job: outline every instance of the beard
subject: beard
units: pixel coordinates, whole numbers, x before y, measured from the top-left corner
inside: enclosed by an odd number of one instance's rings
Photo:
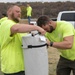
[[[12,17],[11,15],[13,22],[14,20],[17,24],[19,21],[19,19],[14,17],[14,13],[12,13]]]
[[[51,26],[50,25],[50,29],[49,33],[52,33],[54,30],[55,29]]]

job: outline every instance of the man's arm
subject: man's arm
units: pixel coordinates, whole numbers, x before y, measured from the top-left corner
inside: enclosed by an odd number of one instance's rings
[[[68,36],[64,38],[62,42],[53,42],[52,48],[53,47],[61,49],[68,49],[72,48],[73,43],[74,39],[74,38],[73,34],[72,36]],[[49,41],[48,44],[50,45]]]
[[[16,33],[23,33],[32,31],[37,30],[39,33],[40,31],[43,36],[46,32],[45,30],[38,26],[25,24],[15,24],[17,25],[13,25],[10,30],[11,30],[11,35],[15,34]]]

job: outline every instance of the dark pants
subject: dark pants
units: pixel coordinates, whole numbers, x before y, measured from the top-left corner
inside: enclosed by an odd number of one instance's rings
[[[4,72],[4,75],[25,75],[25,73],[26,72],[22,71],[21,72],[9,74],[5,74]]]
[[[73,75],[75,75],[75,60],[73,61],[67,59],[62,57],[61,55],[57,66],[57,75],[70,75],[71,71],[73,72]]]

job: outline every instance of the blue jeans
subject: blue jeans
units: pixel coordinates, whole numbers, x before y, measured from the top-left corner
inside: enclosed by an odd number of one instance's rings
[[[30,25],[31,18],[32,17],[28,16],[28,22]]]

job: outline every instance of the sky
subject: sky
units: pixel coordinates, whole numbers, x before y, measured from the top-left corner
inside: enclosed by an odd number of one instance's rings
[[[63,2],[67,1],[71,1],[75,2],[75,0],[0,0],[0,2],[6,2],[4,3],[9,2],[40,2],[38,1],[43,2],[54,2],[61,1],[61,2],[65,1]]]

